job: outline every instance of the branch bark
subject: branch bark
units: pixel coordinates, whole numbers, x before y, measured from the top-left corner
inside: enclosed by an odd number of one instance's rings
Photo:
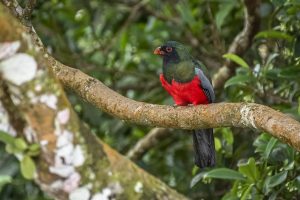
[[[233,126],[234,127],[247,127],[267,132],[289,144],[300,151],[300,123],[294,119],[286,115],[266,106],[253,103],[220,103],[205,105],[201,105],[193,107],[177,107],[144,103],[135,101],[122,96],[106,87],[103,83],[85,74],[78,70],[65,66],[52,58],[48,58],[52,60],[52,69],[56,76],[63,84],[63,85],[72,89],[81,97],[103,111],[128,122],[142,125],[184,129],[196,129]]]
[[[238,56],[242,56],[252,44],[252,40],[255,34],[258,32],[260,23],[260,19],[258,11],[260,4],[261,4],[261,0],[244,0],[245,9],[244,10],[245,19],[244,20],[244,27],[242,31],[236,36],[234,40],[230,46],[228,52],[226,53],[232,53],[238,55]],[[237,65],[232,61],[231,60],[227,60],[224,64],[213,77],[212,80],[215,89],[217,89],[223,87],[224,83],[235,73],[235,69]]]

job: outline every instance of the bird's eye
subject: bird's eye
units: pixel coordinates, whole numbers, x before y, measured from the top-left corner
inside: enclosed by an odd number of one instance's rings
[[[173,49],[171,48],[173,47],[166,47],[166,51],[170,53],[170,51],[171,53]]]

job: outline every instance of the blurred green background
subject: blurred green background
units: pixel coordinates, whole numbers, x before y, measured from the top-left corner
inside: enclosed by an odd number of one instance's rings
[[[158,77],[161,70],[161,59],[152,53],[157,46],[168,40],[176,40],[189,46],[192,54],[206,65],[211,76],[221,67],[225,60],[222,58],[234,38],[243,28],[244,6],[241,0],[168,0],[164,1],[156,0],[107,0],[40,0],[37,4],[32,17],[33,25],[50,53],[63,63],[76,68],[100,80],[112,89],[125,96],[140,101],[161,104],[172,104],[172,100],[162,88]],[[232,128],[216,128],[215,133],[217,156],[217,168],[200,171],[193,164],[192,138],[180,130],[173,130],[169,137],[162,140],[141,158],[137,164],[178,191],[193,199],[299,199],[300,179],[300,155],[292,148],[267,134],[248,129]],[[261,18],[260,32],[242,58],[248,65],[238,67],[235,76],[228,80],[223,88],[217,90],[217,102],[255,102],[269,106],[288,114],[300,120],[300,87],[300,0],[262,0],[259,11]],[[103,140],[124,155],[142,138],[150,131],[152,127],[143,127],[125,123],[96,109],[68,90],[68,96],[80,118]],[[0,154],[0,199],[50,199],[32,182],[26,180],[20,175],[18,163],[14,157],[6,153],[1,143]]]

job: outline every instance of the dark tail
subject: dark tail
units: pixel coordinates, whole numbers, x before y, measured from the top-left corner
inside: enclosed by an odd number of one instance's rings
[[[195,163],[198,167],[202,168],[209,167],[213,167],[215,164],[215,146],[214,142],[213,129],[201,129],[199,130],[193,130],[193,139],[195,155]]]

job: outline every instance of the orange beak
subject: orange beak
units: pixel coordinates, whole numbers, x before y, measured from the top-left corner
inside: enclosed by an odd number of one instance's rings
[[[164,51],[161,51],[161,47],[157,47],[154,51],[154,54],[159,55],[164,55]]]

